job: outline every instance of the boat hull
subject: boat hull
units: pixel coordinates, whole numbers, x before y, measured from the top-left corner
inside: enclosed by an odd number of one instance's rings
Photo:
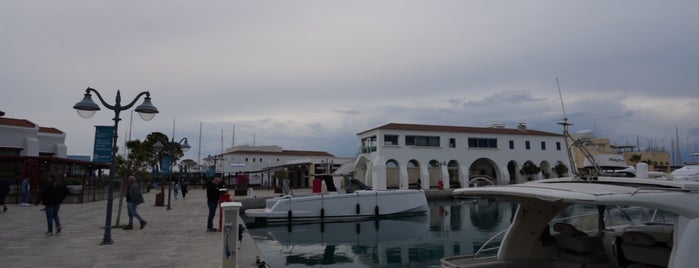
[[[389,190],[383,191],[361,190],[352,193],[317,195],[294,197],[285,197],[275,198],[267,201],[267,207],[263,209],[249,209],[245,211],[247,217],[269,221],[312,221],[330,219],[342,220],[361,219],[366,218],[421,214],[429,210],[424,192],[420,190]]]

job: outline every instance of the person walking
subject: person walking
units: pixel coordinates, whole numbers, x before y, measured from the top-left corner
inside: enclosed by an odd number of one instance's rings
[[[5,204],[5,198],[9,192],[10,188],[9,189],[9,184],[6,180],[2,179],[0,179],[0,205],[2,205],[2,212],[3,212],[7,211],[7,207]]]
[[[187,180],[183,180],[181,184],[181,190],[183,199],[184,198],[186,197],[186,193],[188,192],[188,182]]]
[[[60,233],[62,229],[59,216],[59,211],[61,203],[69,193],[68,188],[63,183],[59,182],[55,175],[51,175],[48,183],[44,187],[35,205],[39,206],[39,203],[43,203],[47,221],[47,228],[48,226],[47,234],[49,236]],[[54,222],[56,228],[54,234]]]
[[[29,205],[30,193],[30,186],[29,179],[25,177],[21,183],[20,189],[22,194],[21,201],[20,205],[27,206]]]
[[[207,221],[207,231],[214,232],[219,231],[213,227],[213,220],[215,216],[216,209],[219,203],[220,193],[218,187],[221,181],[219,177],[215,177],[212,181],[207,183],[207,203],[209,210]]]
[[[133,218],[135,217],[139,220],[140,224],[140,229],[143,229],[147,223],[137,212],[137,205],[144,203],[144,199],[136,180],[135,176],[132,175],[127,178],[128,189],[127,187],[127,199],[128,221],[128,225],[123,228],[125,230],[133,230]]]
[[[178,194],[180,186],[179,182],[177,181],[176,180],[173,188],[174,194],[174,198],[176,199],[178,198]]]

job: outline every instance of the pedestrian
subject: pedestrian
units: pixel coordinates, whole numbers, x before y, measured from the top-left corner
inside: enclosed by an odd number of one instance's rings
[[[50,175],[49,182],[43,187],[42,192],[35,205],[44,204],[44,211],[46,215],[48,229],[46,234],[50,236],[61,233],[62,227],[59,216],[60,205],[69,193],[68,188],[63,183],[59,181],[55,175]],[[54,234],[54,222],[56,228]]]
[[[179,182],[177,181],[176,180],[173,188],[174,194],[174,198],[176,199],[178,198],[178,194],[180,186]]]
[[[0,205],[2,205],[2,210],[3,212],[7,211],[7,207],[5,204],[5,199],[6,195],[9,193],[10,187],[9,189],[9,184],[6,180],[2,179],[0,179]]]
[[[29,205],[30,193],[30,186],[29,179],[25,177],[22,182],[20,188],[22,196],[20,205],[27,206]]]
[[[209,210],[207,221],[207,231],[214,232],[219,231],[213,227],[213,220],[215,216],[215,212],[219,202],[220,194],[218,187],[221,181],[219,177],[215,177],[212,181],[207,183],[207,203]]]
[[[128,225],[122,229],[127,230],[133,230],[133,218],[135,217],[139,220],[140,224],[140,229],[143,229],[147,223],[137,212],[137,205],[144,203],[144,199],[136,180],[135,176],[132,175],[127,178],[128,189],[127,187],[127,199],[128,221]]]
[[[188,182],[187,180],[183,180],[181,184],[181,187],[182,197],[185,198],[188,191]]]

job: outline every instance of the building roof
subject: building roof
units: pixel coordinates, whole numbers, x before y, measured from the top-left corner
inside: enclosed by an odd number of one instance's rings
[[[39,132],[48,133],[60,134],[64,134],[65,133],[55,128],[51,127],[39,127]]]
[[[17,127],[34,128],[38,126],[29,120],[23,119],[19,119],[3,117],[0,117],[0,125],[10,126]],[[64,132],[60,130],[53,127],[43,127],[39,126],[38,125],[39,130],[38,131],[43,133],[64,134]]]
[[[17,119],[4,117],[0,117],[0,125],[12,126],[19,127],[33,128],[37,125],[25,119]]]
[[[249,155],[253,154],[260,155],[271,155],[294,156],[310,156],[331,157],[335,156],[327,152],[319,151],[299,151],[293,150],[271,151],[266,151],[244,150],[238,150],[236,151],[229,152],[225,154]]]
[[[401,130],[424,131],[449,132],[460,133],[474,133],[493,134],[516,135],[541,136],[564,136],[561,134],[533,130],[524,128],[523,130],[517,129],[497,127],[476,127],[454,126],[433,125],[413,124],[390,123],[385,125],[356,134],[359,135],[376,130]]]

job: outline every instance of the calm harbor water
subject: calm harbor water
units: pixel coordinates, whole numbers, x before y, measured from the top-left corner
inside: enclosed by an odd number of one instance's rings
[[[495,234],[507,228],[516,207],[514,203],[497,201],[490,199],[465,199],[461,200],[429,202],[430,212],[423,216],[353,222],[314,223],[287,225],[274,225],[249,229],[263,255],[264,260],[273,267],[306,267],[310,266],[335,267],[438,267],[441,257],[473,253],[486,241]]]

